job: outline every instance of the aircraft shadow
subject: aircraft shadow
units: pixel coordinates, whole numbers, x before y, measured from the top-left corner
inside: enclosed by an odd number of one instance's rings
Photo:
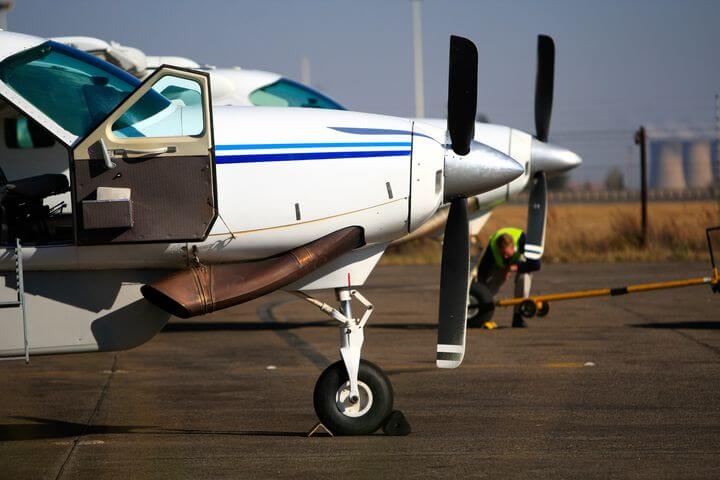
[[[168,322],[160,332],[166,333],[181,332],[208,331],[248,331],[279,330],[288,330],[302,328],[322,327],[337,326],[332,319],[325,321],[289,323],[271,322]]]
[[[639,324],[632,324],[631,327],[636,328],[670,329],[706,330],[711,330],[720,329],[720,321],[689,321],[687,322],[653,323]]]
[[[288,330],[307,328],[327,327],[338,328],[339,324],[336,320],[328,320],[326,321],[304,322],[186,322],[170,322],[162,329],[162,333],[192,332],[201,331],[265,331]],[[380,324],[372,324],[369,328],[376,329],[430,330],[435,330],[437,326],[431,323],[384,323]]]
[[[21,441],[41,439],[57,439],[93,435],[116,434],[151,435],[215,435],[238,436],[286,436],[305,437],[307,432],[268,431],[262,431],[186,429],[168,429],[151,426],[126,426],[92,425],[43,418],[20,416],[12,417],[13,418],[35,422],[30,424],[0,424],[0,441]]]

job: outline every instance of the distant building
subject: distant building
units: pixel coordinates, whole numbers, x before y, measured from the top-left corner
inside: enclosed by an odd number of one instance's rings
[[[648,129],[649,157],[649,187],[653,189],[666,189],[679,190],[687,188],[707,188],[720,180],[720,148],[716,132],[708,129],[680,129],[670,130]]]

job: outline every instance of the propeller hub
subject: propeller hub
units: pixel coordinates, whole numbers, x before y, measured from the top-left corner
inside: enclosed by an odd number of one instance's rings
[[[444,174],[445,178],[444,191],[444,201],[448,202],[456,198],[469,197],[489,191],[506,184],[524,173],[524,168],[509,156],[484,144],[472,140],[470,152],[463,156],[458,155],[450,148],[446,149]]]
[[[543,171],[550,175],[564,172],[577,167],[582,163],[581,157],[575,153],[563,147],[533,139],[531,147],[531,163],[533,172],[538,172]]]

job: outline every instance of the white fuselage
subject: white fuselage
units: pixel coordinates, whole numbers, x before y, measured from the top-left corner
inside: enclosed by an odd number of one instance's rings
[[[437,185],[437,173],[443,170],[443,143],[445,132],[402,118],[330,110],[217,107],[213,111],[219,219],[206,240],[196,245],[179,244],[43,247],[25,249],[26,269],[178,268],[187,263],[187,251],[196,246],[201,261],[226,262],[267,257],[293,248],[349,225],[363,226],[367,245],[386,243],[405,234],[431,216],[442,203],[442,185]],[[11,170],[13,176],[28,176],[50,171],[62,171],[61,164],[67,165],[67,156],[55,155],[50,161],[59,165],[52,169],[45,160],[20,171]]]
[[[232,242],[250,258],[262,257],[289,248],[278,229],[293,229],[292,237],[301,236],[300,244],[346,225],[358,225],[364,227],[366,243],[386,242],[408,231],[410,222],[419,222],[431,215],[442,204],[442,191],[434,188],[434,172],[442,170],[444,132],[415,124],[407,119],[325,110],[287,109],[278,117],[278,109],[221,107],[214,109],[220,214],[238,239]],[[222,222],[216,222],[210,237],[227,236],[227,229]],[[429,153],[423,164],[413,165],[413,153],[420,150]],[[421,129],[425,136],[413,136],[413,128]],[[414,173],[418,177],[417,186],[410,181]]]
[[[126,349],[148,341],[170,316],[141,297],[140,286],[164,274],[163,270],[184,268],[196,262],[204,264],[250,261],[284,253],[347,227],[362,227],[364,246],[344,254],[283,289],[308,290],[362,285],[389,243],[424,224],[445,203],[444,186],[463,187],[452,195],[466,197],[504,184],[520,175],[521,167],[505,154],[474,142],[466,156],[452,154],[445,130],[408,119],[338,110],[300,108],[212,107],[207,75],[175,68],[160,69],[143,85],[111,66],[42,38],[0,31],[0,58],[6,71],[29,75],[32,83],[14,83],[12,74],[0,80],[0,120],[31,119],[56,139],[52,147],[17,149],[6,143],[1,148],[0,163],[11,181],[44,174],[62,174],[69,178],[71,193],[48,199],[68,203],[60,218],[71,234],[24,246],[22,257],[27,278],[25,298],[29,324],[27,332],[17,321],[17,312],[6,309],[0,317],[0,357],[23,352],[23,332],[28,333],[33,354]],[[88,225],[85,208],[105,202],[101,188],[123,193],[120,204],[132,215],[137,201],[138,217],[119,227],[137,235],[126,243],[116,243],[108,226]],[[118,123],[148,95],[167,78],[196,84],[201,95],[201,108],[190,100],[164,98],[157,110],[138,109],[127,123]],[[86,130],[66,121],[69,114],[81,119],[91,111],[87,104],[109,93],[111,81],[131,86],[113,109]],[[187,191],[185,207],[209,212],[198,233],[172,237],[173,225],[155,234],[151,228],[166,220],[163,208],[175,225],[184,225],[182,208],[171,203],[184,201],[180,185],[195,185]],[[9,249],[0,254],[0,267],[6,279],[0,299],[13,295],[14,257]],[[60,112],[45,100],[66,97],[65,92],[72,93],[73,108]],[[32,48],[42,60],[28,67],[37,57],[8,57]],[[105,229],[97,241],[86,241],[93,228]],[[163,238],[204,238],[196,242],[167,241]],[[451,175],[448,166],[462,165],[462,175]],[[182,179],[166,169],[176,164]],[[187,178],[200,179],[205,183],[180,183]],[[59,64],[50,54],[66,60]]]

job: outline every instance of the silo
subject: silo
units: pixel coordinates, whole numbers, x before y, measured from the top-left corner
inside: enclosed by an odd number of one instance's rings
[[[710,142],[705,140],[696,140],[688,143],[685,165],[685,177],[688,188],[708,188],[713,182],[713,178],[712,157],[711,153]]]
[[[685,188],[685,180],[683,168],[682,146],[680,142],[674,141],[658,141],[654,142],[651,169],[650,187],[657,189],[681,189]]]

